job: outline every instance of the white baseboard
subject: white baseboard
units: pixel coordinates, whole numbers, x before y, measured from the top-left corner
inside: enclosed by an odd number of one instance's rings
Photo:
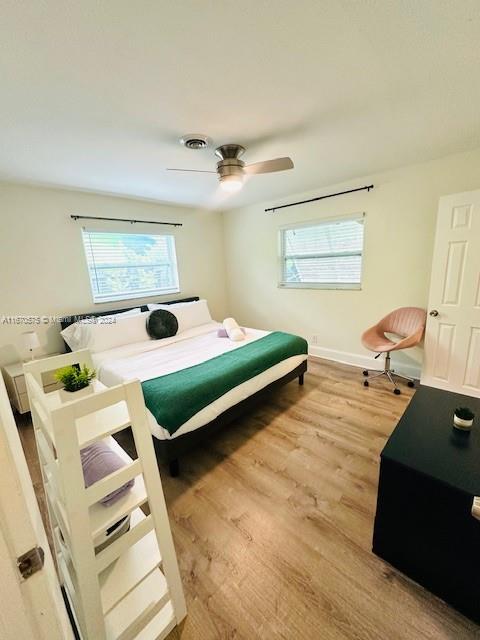
[[[320,358],[335,361],[341,363],[363,368],[379,369],[383,366],[379,361],[367,355],[358,354],[325,348],[317,345],[309,345],[309,355],[313,358]],[[409,364],[395,361],[395,355],[393,352],[392,357],[392,368],[407,376],[419,379],[421,372],[421,365]]]

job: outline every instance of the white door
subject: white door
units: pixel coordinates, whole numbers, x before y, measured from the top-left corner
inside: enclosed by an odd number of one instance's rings
[[[480,398],[480,191],[472,191],[440,198],[433,258],[425,342],[425,357],[421,382],[428,385]]]
[[[0,640],[73,640],[73,634],[65,608],[37,502],[3,380],[0,373],[0,580]],[[39,562],[39,570],[24,578],[18,564],[18,559],[32,549],[41,549],[44,555],[43,568]],[[38,555],[33,554],[31,558],[42,557]]]

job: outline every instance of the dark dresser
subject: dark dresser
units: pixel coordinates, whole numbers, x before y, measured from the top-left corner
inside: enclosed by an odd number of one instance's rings
[[[480,624],[480,522],[471,515],[473,496],[480,496],[480,400],[430,387],[420,386],[383,450],[381,456],[379,487],[373,541],[373,552]],[[471,432],[464,433],[452,428],[454,408],[467,405],[477,414]]]

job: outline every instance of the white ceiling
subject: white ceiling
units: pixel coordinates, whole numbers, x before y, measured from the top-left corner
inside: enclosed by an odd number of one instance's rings
[[[0,24],[0,178],[63,186],[215,208],[234,207],[317,188],[369,173],[480,146],[480,0],[170,0],[3,0]],[[295,163],[294,171],[253,177],[239,194],[226,197],[220,193],[215,175],[167,173],[165,167],[214,168],[213,149],[193,152],[179,146],[177,138],[188,131],[209,134],[215,145],[233,141],[248,147],[244,158],[248,163],[290,154]]]

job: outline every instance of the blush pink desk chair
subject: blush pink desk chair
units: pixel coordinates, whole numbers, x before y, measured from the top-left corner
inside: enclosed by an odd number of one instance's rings
[[[408,387],[414,387],[414,379],[396,373],[391,369],[390,352],[413,347],[421,341],[424,332],[426,321],[426,311],[420,308],[412,307],[403,307],[393,311],[383,318],[375,325],[365,331],[361,338],[363,346],[372,351],[377,352],[376,358],[385,353],[385,362],[383,370],[363,370],[363,376],[369,376],[370,371],[375,372],[371,379],[385,375],[394,386],[393,392],[397,395],[401,393],[393,377],[394,376],[407,380]],[[401,339],[397,342],[390,340],[385,333],[398,335]],[[364,380],[364,386],[369,386],[369,380]]]

